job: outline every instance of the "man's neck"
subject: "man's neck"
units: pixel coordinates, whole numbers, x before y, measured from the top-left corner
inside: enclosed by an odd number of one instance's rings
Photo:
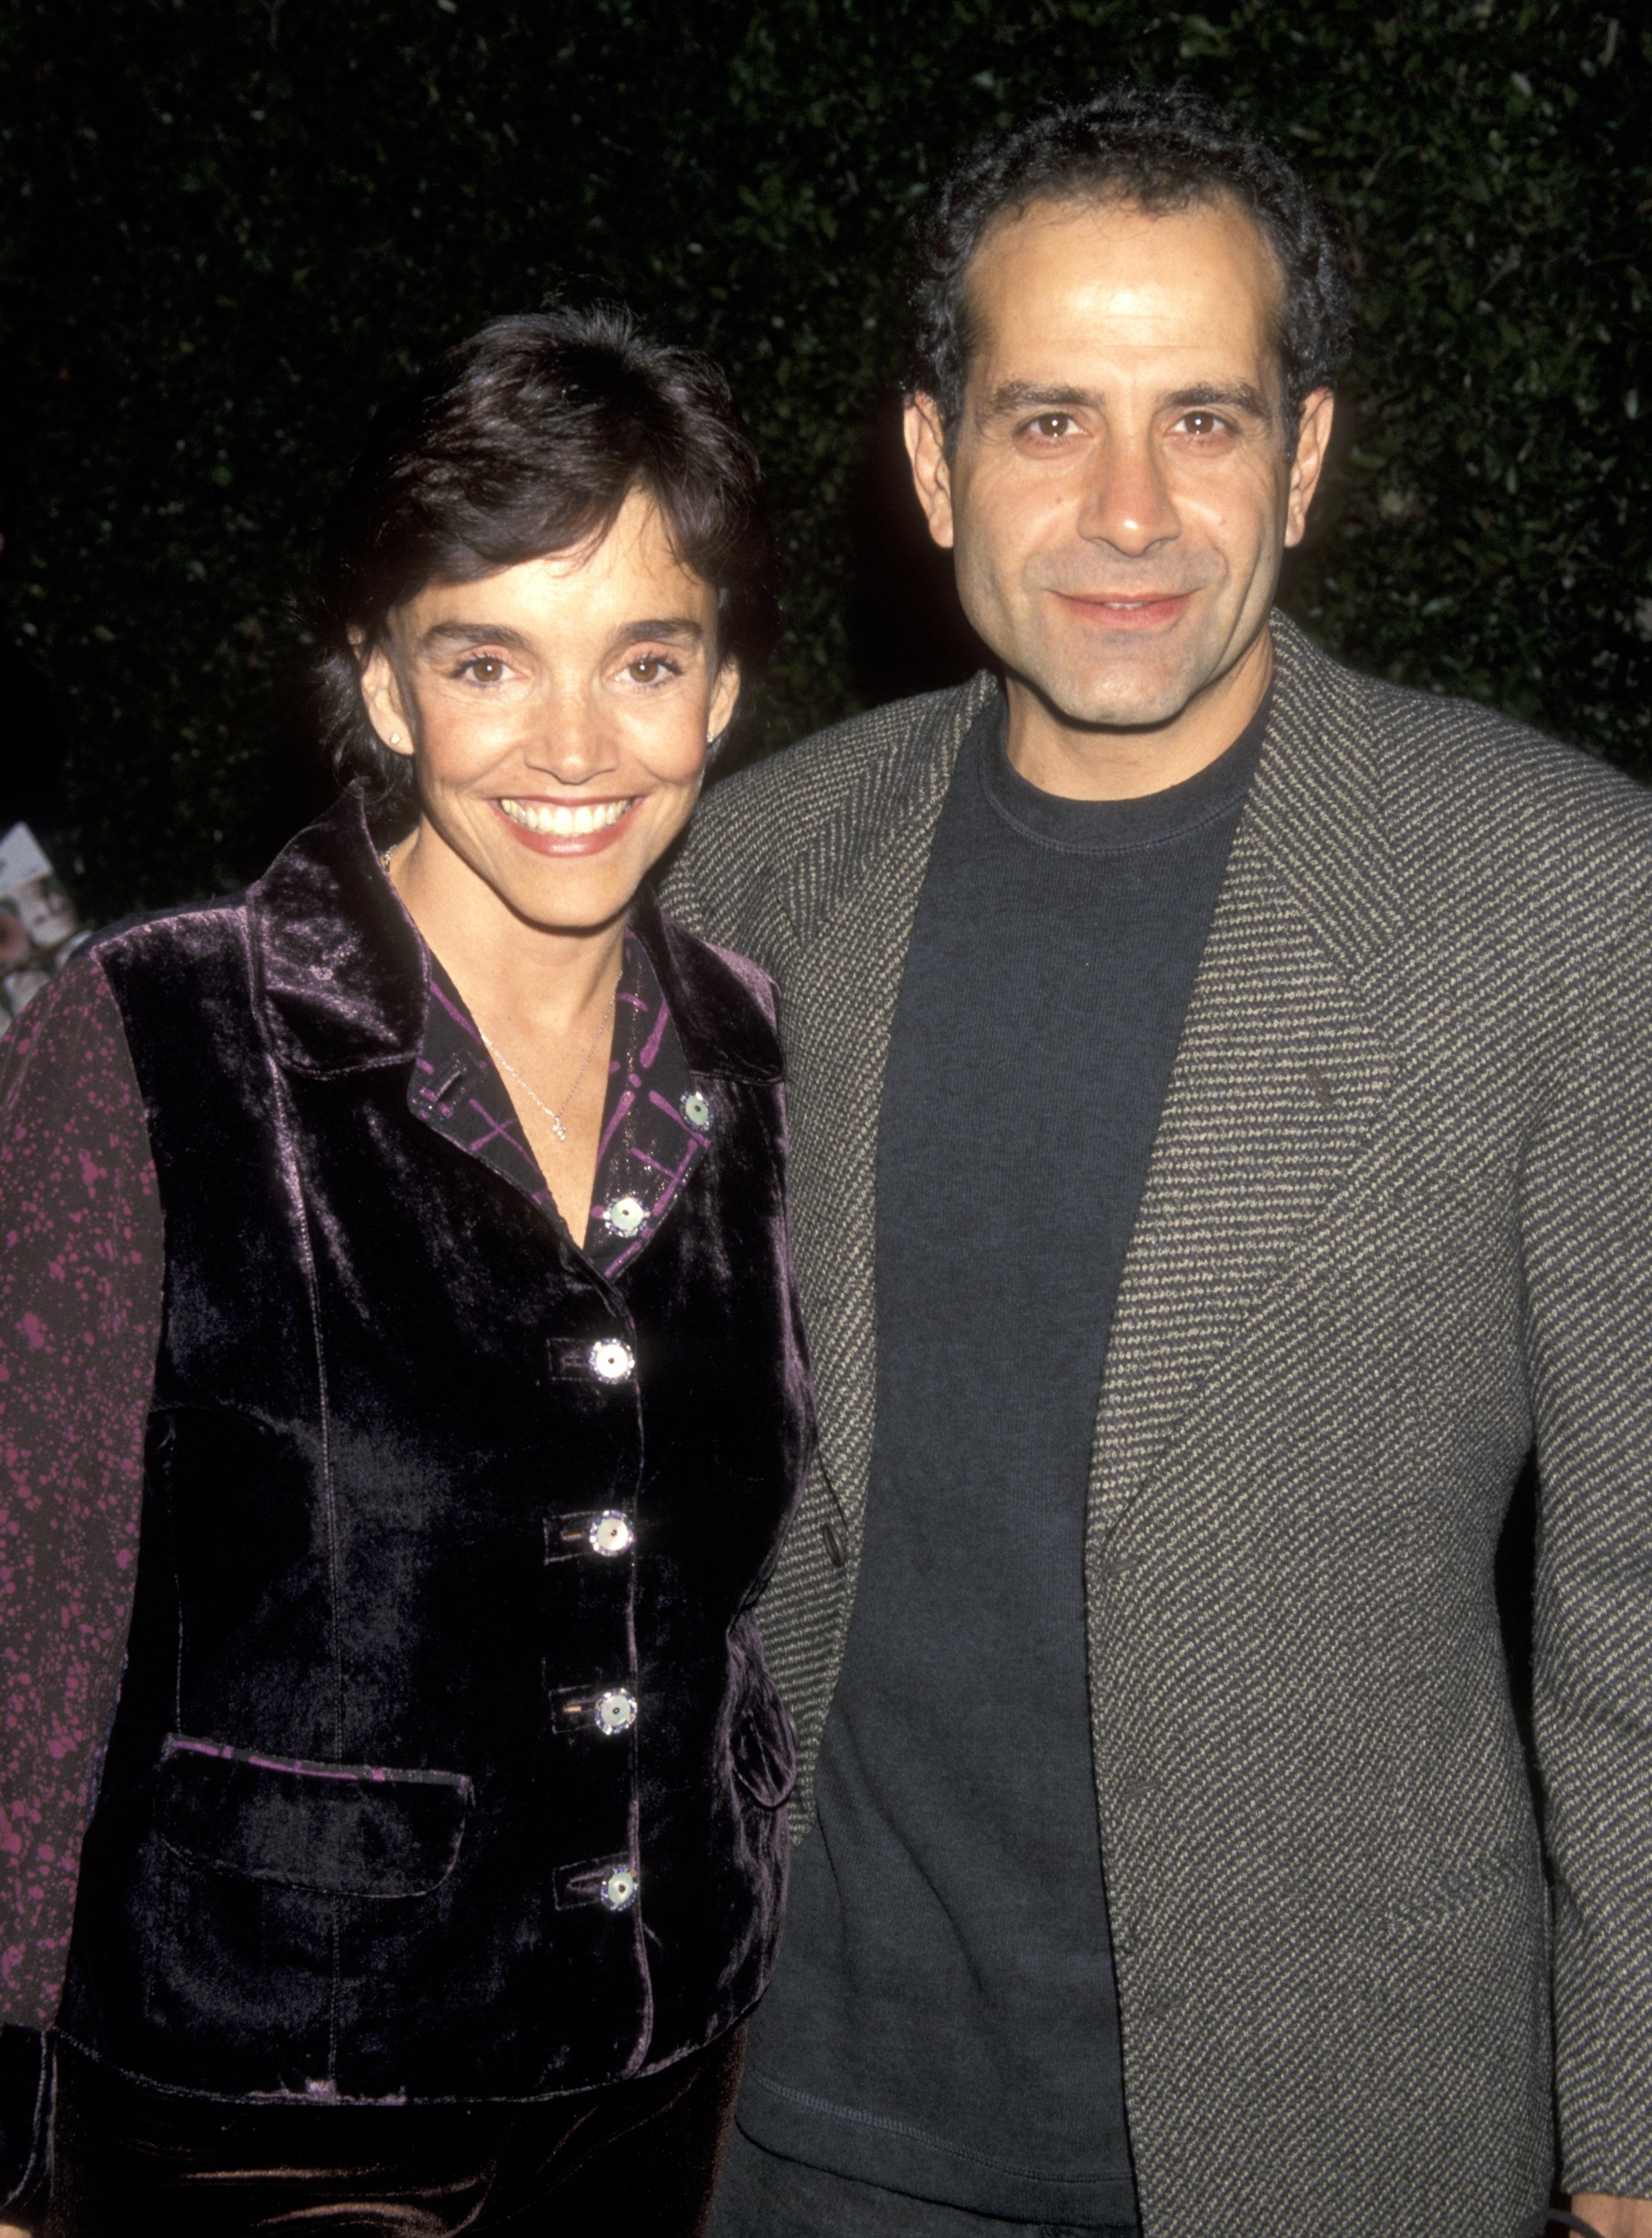
[[[1217,760],[1238,739],[1263,703],[1274,673],[1271,637],[1265,628],[1236,665],[1164,725],[1120,729],[1072,724],[1013,673],[1007,680],[1008,718],[1006,752],[1011,765],[1028,783],[1057,797],[1084,800],[1120,800],[1145,797],[1182,784]]]

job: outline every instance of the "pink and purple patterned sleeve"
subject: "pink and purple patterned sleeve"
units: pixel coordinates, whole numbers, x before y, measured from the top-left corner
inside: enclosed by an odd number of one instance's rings
[[[61,1993],[84,1821],[120,1682],[135,1581],[145,1429],[161,1319],[163,1267],[162,1220],[141,1096],[113,997],[94,957],[80,957],[34,1002],[0,1044],[0,2023],[50,2026]]]

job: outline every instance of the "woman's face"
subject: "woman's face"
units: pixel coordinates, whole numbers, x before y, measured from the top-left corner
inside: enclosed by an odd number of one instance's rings
[[[686,824],[700,789],[709,742],[730,719],[739,684],[732,663],[718,663],[715,593],[676,556],[657,505],[633,492],[601,542],[578,552],[525,562],[471,584],[433,583],[389,617],[387,645],[375,649],[363,670],[363,697],[379,737],[416,761],[423,828],[526,921],[572,931],[598,928],[623,912],[646,873]]]

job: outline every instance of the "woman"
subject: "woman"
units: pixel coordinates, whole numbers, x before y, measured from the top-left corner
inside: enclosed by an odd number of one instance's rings
[[[47,2092],[40,2030],[56,2024],[51,2231],[233,2234],[293,2218],[322,2229],[688,2233],[702,2227],[738,2075],[743,2016],[767,1980],[783,1894],[791,1741],[750,1615],[795,1500],[809,1430],[805,1377],[785,1250],[781,1063],[763,975],[663,922],[642,881],[684,825],[764,617],[756,466],[713,367],[641,339],[623,313],[559,310],[495,323],[453,354],[354,480],[334,534],[319,617],[335,744],[358,781],[245,895],[117,928],[64,973],[5,1043],[5,1329],[23,1332],[6,1386],[6,1726],[5,2141],[14,2199],[36,2188]]]

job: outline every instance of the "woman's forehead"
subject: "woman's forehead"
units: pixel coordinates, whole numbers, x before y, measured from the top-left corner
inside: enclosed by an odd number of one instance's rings
[[[714,589],[680,558],[658,503],[644,493],[632,491],[606,531],[571,549],[547,553],[464,582],[433,580],[396,612],[396,633],[418,640],[457,624],[492,624],[524,635],[596,629],[610,635],[620,619],[652,620],[698,635],[710,633],[717,605]]]

